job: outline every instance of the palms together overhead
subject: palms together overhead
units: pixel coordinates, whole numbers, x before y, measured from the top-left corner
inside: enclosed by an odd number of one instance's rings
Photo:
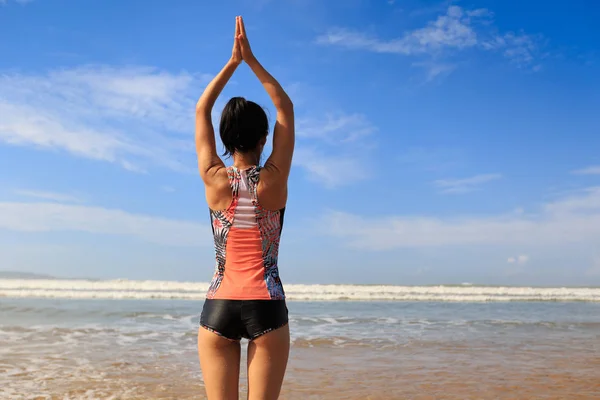
[[[248,40],[242,16],[237,16],[236,19],[235,42],[234,45],[234,52],[238,51],[242,59],[247,62],[254,57]]]
[[[240,28],[239,22],[238,22],[240,17],[236,17],[236,26],[235,30],[234,43],[232,51],[232,59],[236,64],[240,64],[242,61],[241,41],[237,38],[240,36],[240,32],[239,28]]]

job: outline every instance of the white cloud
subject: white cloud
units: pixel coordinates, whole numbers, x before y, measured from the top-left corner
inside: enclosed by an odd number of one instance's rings
[[[0,142],[11,145],[66,152],[80,157],[117,164],[129,170],[138,171],[156,165],[179,171],[194,171],[193,146],[189,145],[189,132],[193,127],[193,105],[200,88],[194,88],[194,84],[203,80],[186,73],[173,74],[146,67],[132,67],[116,68],[104,66],[86,66],[69,69],[53,70],[44,75],[12,74],[0,74],[0,115],[4,116],[0,122]],[[187,151],[182,150],[185,139]]]
[[[336,144],[353,142],[371,135],[378,129],[362,114],[349,114],[339,113],[335,114],[329,113],[320,119],[312,118],[299,118],[296,124],[296,129],[298,137],[302,139],[318,139],[331,144]]]
[[[600,175],[600,165],[596,166],[592,166],[585,168],[579,170],[573,171],[573,174],[586,175]]]
[[[91,129],[74,121],[65,121],[48,111],[23,105],[13,105],[0,101],[0,112],[3,116],[0,126],[0,141],[10,145],[29,146],[39,148],[64,150],[72,154],[96,160],[120,163],[125,163],[125,156],[137,155],[145,153],[144,149],[116,132]]]
[[[367,163],[357,155],[343,154],[345,155],[335,155],[327,154],[309,147],[300,147],[296,149],[294,157],[294,165],[302,166],[308,174],[309,179],[320,183],[329,188],[335,188],[346,185],[350,185],[367,178],[369,175],[366,167]]]
[[[477,35],[470,25],[470,21],[459,6],[450,6],[445,15],[440,16],[434,21],[428,23],[426,27],[406,33],[403,37],[391,40],[383,40],[360,33],[342,29],[335,29],[317,38],[317,43],[321,44],[336,45],[354,49],[363,49],[381,53],[394,53],[406,55],[410,55],[435,52],[447,48],[461,49],[475,46],[477,42]]]
[[[527,255],[520,255],[516,257],[510,257],[506,260],[510,264],[517,264],[521,265],[526,264],[529,260],[529,256]]]
[[[451,217],[419,216],[388,216],[382,217],[362,216],[336,211],[327,213],[319,226],[325,234],[345,239],[350,246],[370,250],[387,250],[397,248],[415,248],[445,246],[501,245],[562,246],[577,243],[585,243],[600,248],[600,187],[588,189],[585,193],[569,197],[547,204],[534,214],[520,213],[510,213],[480,217],[465,216]]]
[[[500,52],[518,66],[525,66],[532,65],[533,70],[539,70],[539,64],[533,65],[541,55],[539,50],[541,37],[537,36],[511,32],[499,33],[492,26],[493,13],[486,9],[479,9],[467,10],[455,5],[450,5],[444,14],[429,22],[422,28],[406,32],[399,38],[385,40],[369,34],[342,28],[334,28],[327,33],[317,37],[316,42],[322,45],[333,45],[356,50],[364,50],[379,53],[390,53],[411,56],[427,55],[435,58],[436,64],[446,66],[444,72],[448,72],[449,63],[440,63],[440,57],[445,53],[452,53],[469,49],[475,49]],[[429,79],[437,74],[435,69],[429,69]]]
[[[210,245],[211,240],[209,227],[198,223],[130,213],[120,210],[97,207],[51,203],[36,203],[0,202],[0,228],[14,231],[29,232],[58,232],[62,231],[83,232],[97,234],[129,236],[151,243],[174,246],[189,246]]]
[[[539,44],[541,40],[541,36],[530,35],[523,33],[508,32],[502,35],[497,35],[481,43],[482,47],[487,50],[498,50],[508,59],[517,66],[522,67],[528,66],[535,62],[538,58],[543,58],[539,51]],[[538,64],[532,67],[534,71],[538,71],[540,67]]]
[[[543,210],[548,213],[556,215],[568,215],[579,211],[592,212],[600,210],[600,187],[594,187],[583,190],[581,193],[564,198],[560,201],[555,202],[544,205]]]
[[[329,113],[320,118],[298,118],[296,126],[298,144],[294,156],[294,165],[304,168],[308,175],[308,179],[319,183],[329,188],[334,188],[344,185],[349,185],[368,176],[367,162],[370,152],[377,146],[373,134],[378,130],[363,114]],[[348,179],[348,171],[351,171],[352,179]]]
[[[193,107],[199,92],[191,92],[195,79],[197,83],[204,82],[204,76],[194,76],[186,72],[175,74],[148,67],[133,67],[117,68],[106,66],[85,66],[67,70],[51,71],[48,76],[52,88],[60,89],[63,98],[68,96],[70,102],[79,104],[78,111],[89,115],[99,113],[104,117],[108,116],[139,119],[173,131],[185,133],[193,126]]]
[[[82,200],[75,196],[67,194],[34,190],[18,189],[13,191],[14,193],[21,196],[30,197],[59,202],[63,202],[78,203]]]
[[[481,9],[467,10],[466,12],[467,16],[472,17],[493,17],[494,14],[489,10],[485,8],[479,8]]]
[[[423,68],[426,72],[426,81],[428,82],[432,81],[440,76],[447,75],[456,69],[457,66],[455,64],[435,62],[433,61],[426,62],[417,62],[412,64],[413,66]]]
[[[442,193],[457,194],[465,193],[477,190],[478,186],[502,178],[502,174],[482,174],[471,177],[459,179],[449,179],[437,180],[433,182],[436,187],[439,188]]]

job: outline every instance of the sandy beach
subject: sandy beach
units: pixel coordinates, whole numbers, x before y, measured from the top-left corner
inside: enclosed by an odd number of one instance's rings
[[[597,342],[544,343],[532,338],[531,342],[508,348],[490,343],[413,343],[406,347],[375,350],[367,346],[351,345],[341,348],[330,343],[298,343],[293,346],[291,359],[281,398],[288,399],[597,399],[600,394],[600,353]],[[160,353],[141,363],[135,352],[125,346],[96,353],[95,359],[88,364],[73,363],[68,355],[41,351],[37,362],[29,363],[22,350],[3,355],[0,372],[10,380],[8,392],[5,384],[3,398],[22,399],[204,399],[204,389],[191,346],[186,351],[189,363],[183,364],[179,358]],[[241,388],[242,393],[246,392],[245,377],[243,373]],[[32,348],[33,343],[29,343],[21,348]],[[22,372],[14,372],[19,365]],[[38,348],[44,348],[41,340]]]

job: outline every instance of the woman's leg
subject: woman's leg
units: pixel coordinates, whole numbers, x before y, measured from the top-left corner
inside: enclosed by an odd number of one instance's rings
[[[278,399],[287,365],[290,347],[290,341],[289,324],[260,336],[255,339],[250,341],[248,345],[248,400],[274,400]]]
[[[202,373],[207,396],[209,400],[237,400],[239,395],[239,382],[240,360],[240,342],[227,339],[216,334],[200,326],[198,334],[198,350]]]

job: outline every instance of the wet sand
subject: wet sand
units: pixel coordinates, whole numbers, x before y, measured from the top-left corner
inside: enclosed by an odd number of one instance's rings
[[[401,347],[377,348],[357,343],[340,347],[326,341],[305,341],[294,344],[281,399],[596,399],[600,398],[600,342],[578,341],[563,342],[543,341],[533,339],[511,347],[498,346],[491,342],[468,343],[462,342],[413,342]],[[187,348],[181,355],[157,354],[151,358],[139,359],[125,347],[96,354],[92,363],[77,365],[68,357],[40,351],[44,356],[31,363],[26,359],[32,348],[23,346],[22,350],[4,354],[0,363],[0,375],[9,374],[10,386],[14,389],[8,398],[23,399],[204,399],[205,395],[194,349]],[[246,397],[245,373],[241,378],[241,399]],[[62,369],[63,374],[56,374],[57,368]]]
[[[570,343],[572,350],[566,343],[532,343],[509,348],[495,347],[489,343],[415,343],[400,349],[372,352],[357,348],[338,352],[332,349],[312,348],[295,351],[295,363],[290,370],[290,379],[286,385],[283,398],[296,399],[307,398],[324,399],[600,399],[600,354],[597,343]]]

